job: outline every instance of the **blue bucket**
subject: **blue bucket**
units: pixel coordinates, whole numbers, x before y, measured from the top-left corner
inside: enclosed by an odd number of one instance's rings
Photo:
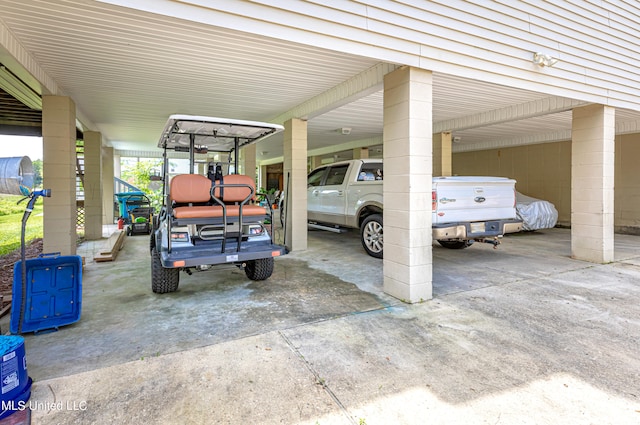
[[[20,336],[8,336],[0,335],[0,419],[7,417],[18,411],[22,411],[29,406],[26,402],[30,399],[32,379],[28,377],[24,342],[24,338]]]

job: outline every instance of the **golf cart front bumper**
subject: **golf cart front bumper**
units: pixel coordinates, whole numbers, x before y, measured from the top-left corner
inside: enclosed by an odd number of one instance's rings
[[[196,251],[192,249],[186,250],[173,249],[171,253],[163,250],[160,254],[160,259],[163,267],[168,268],[186,268],[207,265],[230,264],[236,264],[254,260],[285,255],[289,252],[284,246],[269,244],[270,245],[248,246],[243,246],[240,252],[237,251],[236,247],[228,246],[224,253],[220,253],[220,248],[214,249],[208,247]]]

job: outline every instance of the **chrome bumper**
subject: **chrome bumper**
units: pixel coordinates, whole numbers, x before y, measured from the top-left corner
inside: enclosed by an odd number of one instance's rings
[[[466,223],[450,223],[432,226],[432,236],[433,240],[464,239],[472,239],[494,237],[498,237],[508,233],[518,232],[522,230],[522,220],[510,219],[508,220],[490,220],[482,222]],[[472,226],[476,226],[484,224],[483,231],[473,231]]]

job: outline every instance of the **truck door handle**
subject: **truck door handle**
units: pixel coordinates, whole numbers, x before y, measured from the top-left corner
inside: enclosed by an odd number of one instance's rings
[[[343,196],[344,192],[342,190],[338,190],[340,191],[337,191],[337,196]]]
[[[311,193],[315,196],[318,196],[319,192],[319,190],[315,190]]]

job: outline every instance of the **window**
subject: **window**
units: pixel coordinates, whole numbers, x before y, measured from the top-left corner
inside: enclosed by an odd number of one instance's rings
[[[329,167],[329,172],[326,179],[325,185],[339,185],[343,183],[348,168],[348,164],[344,164],[346,165],[335,166]]]
[[[312,171],[308,176],[308,187],[312,187],[320,185],[325,173],[327,170],[327,168],[322,168]]]
[[[379,181],[383,180],[383,163],[364,163],[361,168],[360,172],[357,179],[359,181],[374,181],[378,180]]]

